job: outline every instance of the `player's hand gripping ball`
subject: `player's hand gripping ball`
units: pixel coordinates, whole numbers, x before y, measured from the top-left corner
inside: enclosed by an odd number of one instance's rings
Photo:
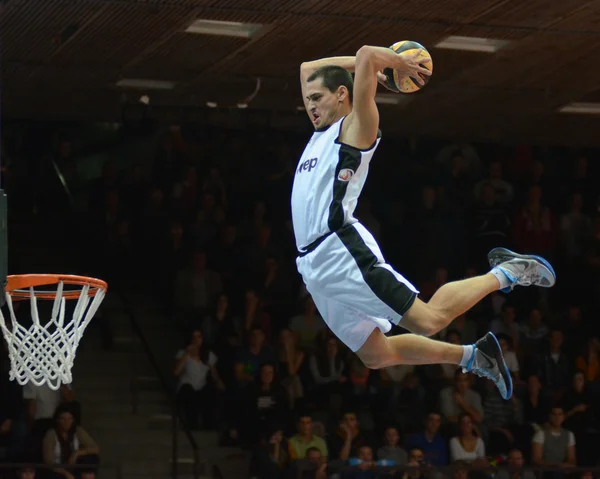
[[[416,71],[409,75],[396,69],[390,68],[385,68],[383,73],[387,78],[382,82],[386,88],[394,92],[411,93],[418,91],[429,82],[430,76]],[[400,55],[414,56],[417,55],[418,66],[433,72],[433,65],[431,56],[427,50],[419,43],[412,41],[401,41],[394,44],[389,48]],[[418,82],[416,78],[417,74],[423,80],[423,86]]]

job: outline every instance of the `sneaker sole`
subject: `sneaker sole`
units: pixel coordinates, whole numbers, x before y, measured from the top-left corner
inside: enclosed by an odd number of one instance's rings
[[[507,400],[511,398],[513,391],[513,387],[512,378],[509,370],[506,364],[499,342],[494,334],[490,332],[490,336],[492,337],[495,342],[497,348],[496,351],[495,358],[499,366],[499,370],[504,380],[507,387],[507,396],[503,399]]]
[[[489,263],[492,268],[504,262],[517,258],[517,259],[532,260],[536,262],[547,269],[552,279],[551,284],[547,286],[543,285],[538,285],[536,286],[548,288],[554,286],[556,279],[556,274],[553,268],[549,262],[541,256],[533,255],[522,255],[502,247],[498,247],[491,250],[488,254],[488,259]]]

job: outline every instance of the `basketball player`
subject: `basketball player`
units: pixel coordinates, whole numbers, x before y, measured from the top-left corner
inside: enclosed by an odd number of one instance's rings
[[[555,284],[555,274],[549,263],[540,257],[517,254],[503,248],[493,249],[488,256],[492,271],[484,275],[443,285],[426,304],[417,298],[418,292],[410,282],[386,263],[374,237],[352,216],[368,173],[369,163],[380,141],[379,116],[375,98],[378,82],[384,82],[383,68],[390,67],[423,83],[421,75],[430,75],[429,71],[417,63],[418,53],[399,55],[387,48],[364,46],[352,57],[335,57],[301,64],[300,78],[305,108],[315,128],[296,169],[291,201],[294,232],[298,250],[297,267],[318,309],[331,329],[369,368],[376,369],[398,364],[422,364],[447,363],[459,365],[467,372],[491,379],[506,400],[512,395],[512,381],[495,335],[489,333],[473,345],[461,346],[432,340],[426,337],[435,334],[490,293],[499,290],[509,293],[516,285],[550,287]],[[392,323],[400,325],[414,334],[385,337]],[[350,73],[355,72],[354,82]]]

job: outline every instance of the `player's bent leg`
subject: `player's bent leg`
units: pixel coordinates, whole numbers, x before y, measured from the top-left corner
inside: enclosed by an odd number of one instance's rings
[[[460,346],[433,340],[428,338],[412,334],[408,334],[390,337],[386,337],[379,329],[375,329],[356,353],[366,366],[372,369],[378,369],[399,364],[421,365],[445,363],[460,365],[465,372],[471,372],[477,375],[491,380],[495,383],[503,398],[508,399],[512,394],[512,380],[498,341],[491,332],[472,345]]]
[[[434,340],[413,334],[406,334],[387,338],[377,327],[367,339],[363,345],[356,353],[364,364],[371,369],[379,369],[393,365],[404,364],[417,365],[446,363],[458,365],[462,359],[464,347]]]
[[[454,282],[447,283],[437,290],[429,302],[425,303],[417,298],[411,307],[403,316],[400,325],[406,329],[416,334],[431,336],[446,327],[454,319],[469,310],[486,296],[500,288],[500,283],[493,274],[489,273],[485,275]]]

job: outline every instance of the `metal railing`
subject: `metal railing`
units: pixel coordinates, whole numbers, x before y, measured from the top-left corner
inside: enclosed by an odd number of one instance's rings
[[[176,396],[176,392],[166,377],[151,348],[140,326],[130,302],[122,288],[118,288],[118,293],[125,313],[129,319],[133,330],[139,340],[141,346],[169,402],[171,413],[172,455],[172,478],[177,479],[178,475],[179,443],[178,439],[179,426],[184,433],[192,449],[194,462],[193,467],[193,473],[194,479],[198,479],[200,472],[200,458],[199,447],[195,438],[186,423],[180,416],[180,410],[177,405]],[[137,414],[139,403],[139,386],[134,373],[131,382],[131,386],[132,410],[133,414]]]
[[[20,463],[0,462],[0,476],[4,477],[5,471],[16,473],[18,471],[25,469],[33,469],[36,473],[36,477],[42,473],[56,469],[63,469],[77,473],[77,471],[97,471],[101,477],[110,477],[116,479],[124,479],[124,476],[121,464],[104,463],[94,464],[57,464],[49,465],[42,463]],[[8,477],[18,477],[15,473]]]
[[[527,471],[532,472],[537,479],[542,479],[546,473],[555,473],[552,477],[556,479],[560,473],[564,478],[571,477],[580,477],[583,473],[591,472],[594,478],[600,477],[600,467],[568,467],[548,466],[526,465],[518,469],[514,469],[504,465],[496,467],[479,467],[450,465],[441,467],[428,466],[424,467],[413,467],[405,465],[401,466],[377,466],[367,469],[375,473],[375,478],[403,477],[398,474],[407,473],[408,478],[420,478],[435,479],[452,478],[454,472],[461,470],[476,473],[482,477],[493,477],[502,471],[508,472],[508,478],[513,478],[515,473],[520,474],[516,477],[524,477],[523,473]],[[333,460],[328,463],[327,472],[327,477],[344,477],[344,473],[349,473],[362,470],[356,466],[349,466],[346,461]],[[294,474],[289,476],[299,479],[307,477],[307,473],[316,471],[316,467],[307,460],[299,460],[294,463]]]

